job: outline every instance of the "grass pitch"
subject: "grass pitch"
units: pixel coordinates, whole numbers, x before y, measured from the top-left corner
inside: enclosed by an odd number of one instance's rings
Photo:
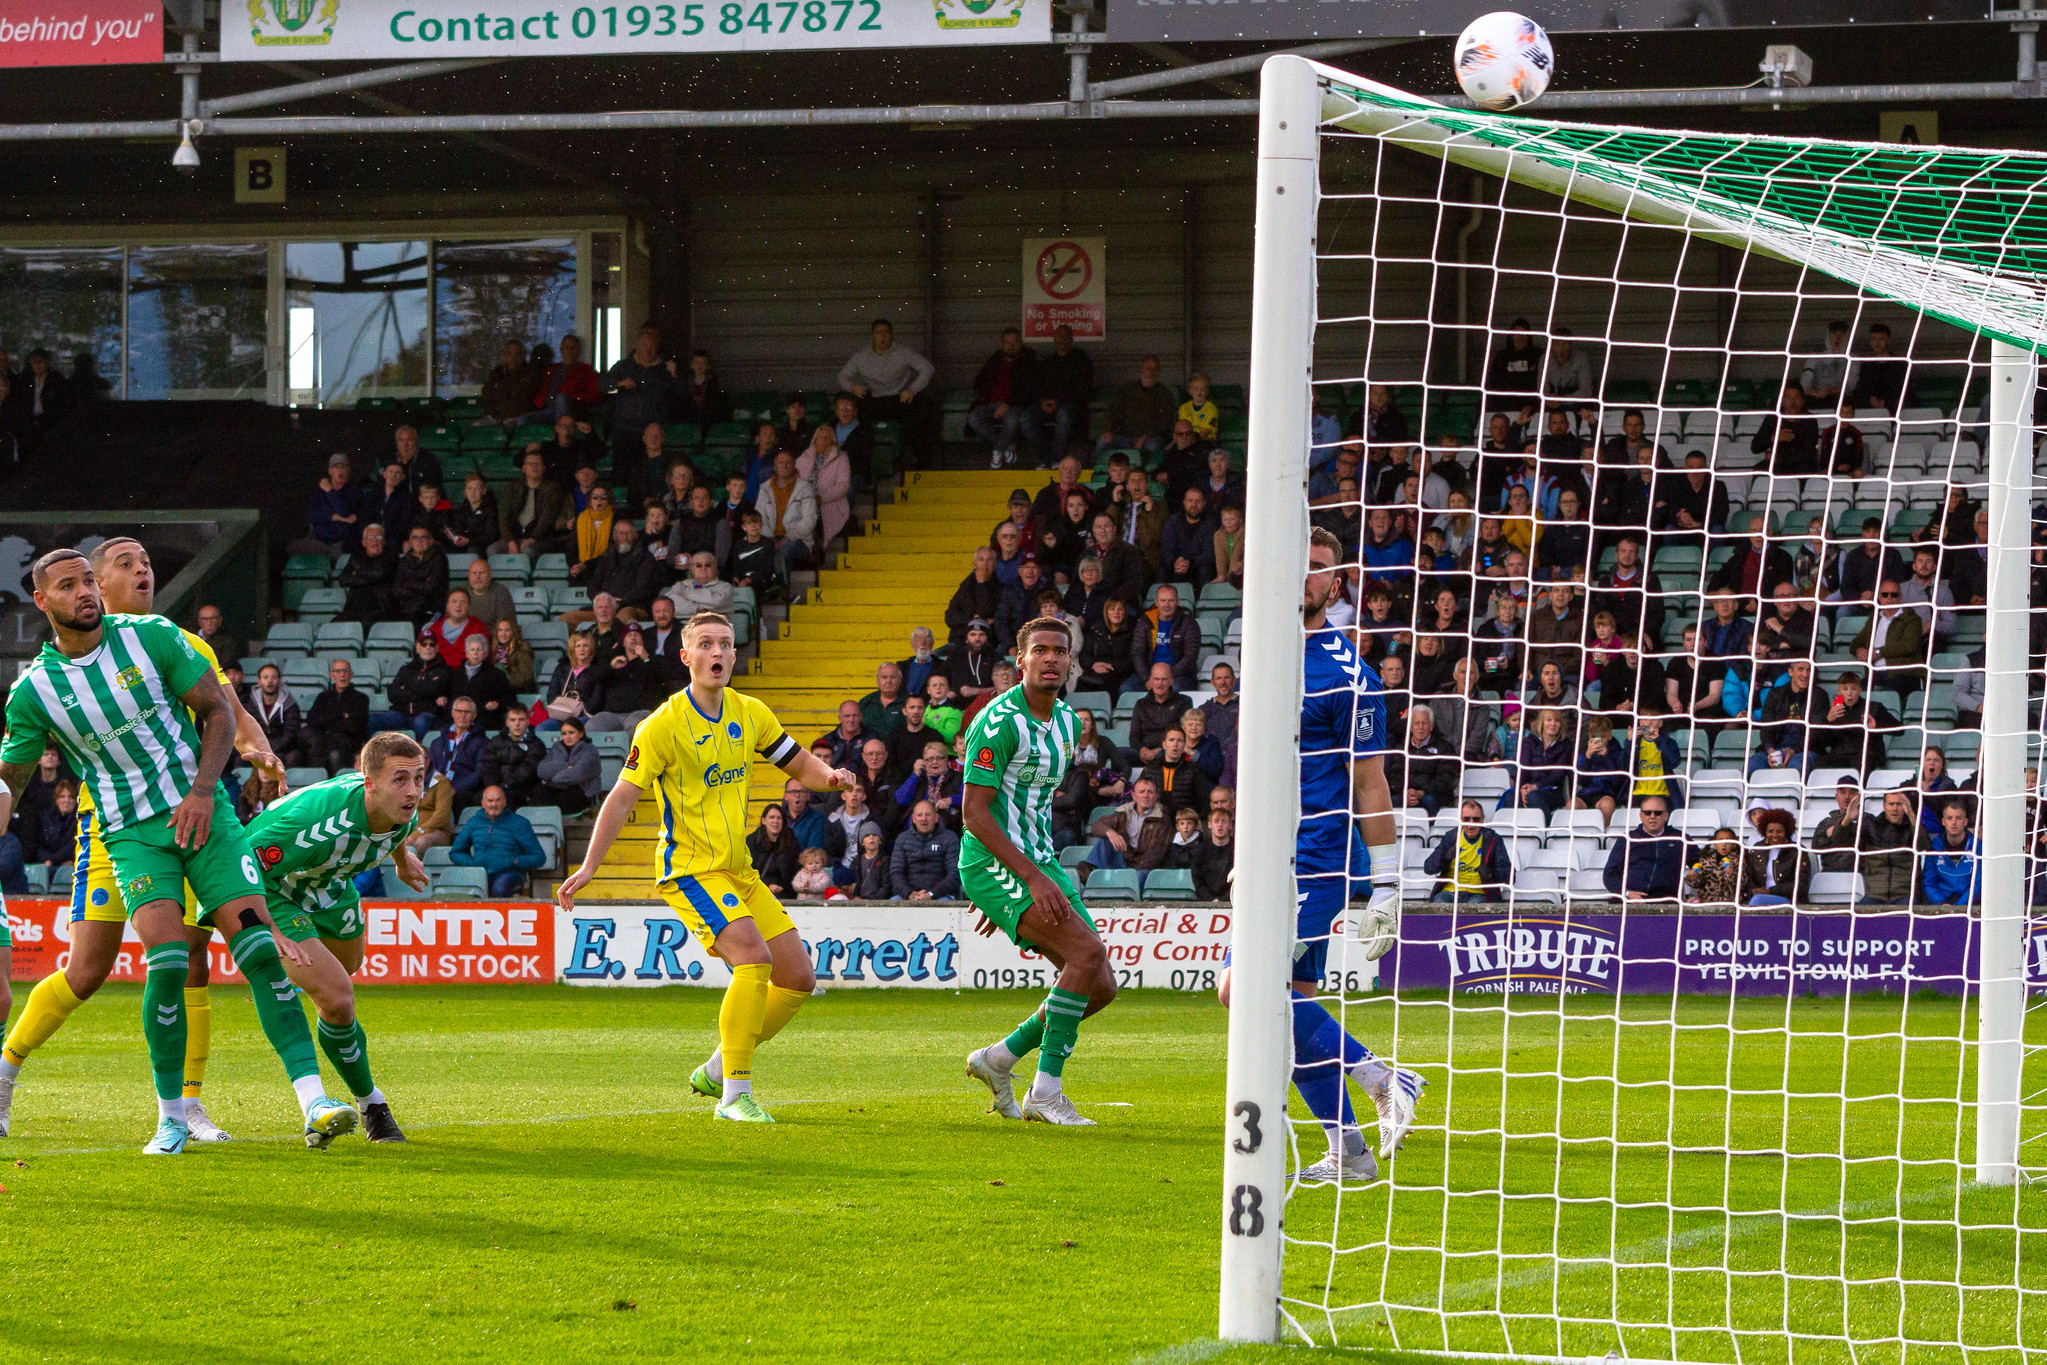
[[[0,1236],[10,1280],[0,1307],[0,1360],[165,1361],[199,1350],[216,1362],[593,1360],[1107,1361],[1300,1360],[1301,1350],[1224,1349],[1214,1342],[1225,1014],[1210,996],[1131,991],[1085,1029],[1069,1074],[1077,1100],[1103,1127],[1071,1133],[999,1121],[960,1071],[964,1053],[1004,1032],[1036,999],[1027,993],[839,992],[811,1004],[756,1068],[777,1127],[714,1124],[685,1078],[714,1042],[715,992],[365,986],[360,998],[377,1074],[414,1141],[394,1149],[345,1138],[325,1155],[303,1149],[289,1094],[242,991],[217,988],[207,1107],[238,1140],[167,1161],[138,1154],[153,1125],[135,987],[108,987],[29,1066],[0,1155]],[[1681,1323],[1680,1334],[1629,1332],[1630,1353],[1709,1360],[1786,1358],[1773,1333],[1966,1336],[1989,1347],[2047,1284],[2047,1222],[2037,1196],[1955,1191],[1958,1100],[1971,1086],[1951,1004],[1686,1003],[1673,1024],[1662,1001],[1515,1003],[1503,1010],[1404,1001],[1396,1026],[1383,999],[1351,1012],[1352,1031],[1375,1044],[1398,1029],[1400,1057],[1432,1080],[1422,1119],[1455,1129],[1418,1132],[1395,1165],[1396,1186],[1345,1192],[1303,1191],[1287,1210],[1293,1249],[1288,1296],[1355,1311],[1299,1315],[1317,1337],[1364,1345],[1603,1353],[1616,1337],[1599,1319]],[[1955,1208],[2044,1230],[2036,1240],[1940,1227]],[[1902,1285],[1961,1273],[1994,1286],[1965,1295]],[[1849,1203],[1855,1223],[1773,1217]],[[1927,1226],[1901,1226],[1881,1214],[1895,1194]],[[1799,1363],[1848,1352],[1808,1339]],[[2033,1318],[2024,1336],[2036,1354],[2047,1324]]]

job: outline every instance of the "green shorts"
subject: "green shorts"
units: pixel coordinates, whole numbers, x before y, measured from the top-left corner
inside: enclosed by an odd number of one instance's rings
[[[197,850],[179,848],[168,814],[157,816],[101,836],[130,915],[138,908],[155,900],[173,900],[183,908],[188,881],[199,906],[199,923],[210,924],[213,912],[236,898],[263,895],[263,887],[245,830],[226,801],[217,799],[207,843]]]
[[[11,949],[11,935],[5,910],[5,900],[4,893],[0,893],[0,949]]]
[[[963,891],[975,908],[996,924],[1018,947],[1036,947],[1018,936],[1018,924],[1034,902],[1030,888],[993,857],[983,862],[961,865],[960,872]],[[1064,892],[1071,907],[1091,929],[1096,927],[1076,885],[1065,868],[1056,862],[1037,864],[1039,870]]]
[[[277,931],[295,942],[304,942],[314,938],[342,941],[361,937],[366,929],[360,902],[317,910],[307,910],[287,901],[271,897],[269,907]]]

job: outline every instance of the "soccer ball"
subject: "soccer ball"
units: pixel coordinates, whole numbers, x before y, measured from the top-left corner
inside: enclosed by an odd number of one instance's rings
[[[1500,10],[1475,19],[1460,35],[1455,50],[1455,72],[1462,89],[1478,106],[1497,111],[1511,110],[1532,103],[1545,92],[1555,65],[1551,43],[1543,29],[1531,19],[1516,13]]]

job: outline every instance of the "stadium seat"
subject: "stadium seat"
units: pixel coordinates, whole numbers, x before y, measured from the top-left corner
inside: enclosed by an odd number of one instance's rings
[[[1085,861],[1090,847],[1089,843],[1076,843],[1060,850],[1059,859],[1061,866],[1071,873],[1077,870],[1080,864]]]
[[[1098,731],[1105,741],[1121,749],[1129,747],[1131,742],[1130,727],[1126,720],[1105,725],[1098,724]]]
[[[549,855],[549,868],[558,866],[561,852],[566,842],[563,814],[559,807],[551,805],[521,807],[518,813],[529,821],[544,851]]]
[[[1067,702],[1075,710],[1090,710],[1099,722],[1106,716],[1113,713],[1114,707],[1113,700],[1106,691],[1077,691],[1068,695]]]
[[[1612,895],[1605,886],[1602,870],[1582,870],[1571,873],[1566,884],[1566,892],[1570,899],[1610,900]]]
[[[525,554],[504,553],[489,555],[488,563],[494,577],[510,586],[524,586],[533,575],[533,563]]]
[[[1816,905],[1852,905],[1859,901],[1865,893],[1862,875],[1852,872],[1821,872],[1814,875],[1809,890],[1809,900]]]
[[[484,899],[489,895],[488,879],[484,869],[471,867],[449,867],[433,871],[431,882],[432,896],[444,899]]]
[[[263,642],[264,654],[275,657],[277,651],[291,651],[301,654],[309,653],[312,647],[315,633],[314,627],[301,623],[279,623],[271,626]]]
[[[69,894],[73,884],[74,864],[68,861],[59,861],[49,868],[48,888],[52,894]]]
[[[367,632],[366,645],[373,648],[378,647],[402,649],[410,656],[416,633],[408,623],[403,621],[380,621],[370,625]]]
[[[1132,869],[1096,869],[1090,876],[1084,889],[1086,898],[1091,901],[1134,901],[1140,899],[1142,881],[1140,872]]]
[[[560,553],[548,553],[538,556],[533,565],[532,579],[534,583],[552,583],[566,581],[568,574],[568,563],[565,555]]]
[[[33,895],[45,893],[49,890],[49,867],[39,861],[25,865],[24,873],[29,893]]]
[[[1094,807],[1089,813],[1087,820],[1087,827],[1091,829],[1100,820],[1114,815],[1117,809],[1113,804]]]
[[[538,673],[538,652],[544,649],[566,651],[569,633],[567,626],[560,622],[551,620],[537,623],[523,629],[527,642],[536,652],[536,677],[543,676]],[[536,587],[525,591],[543,591]]]
[[[451,847],[443,845],[427,848],[421,856],[421,862],[430,872],[435,869],[453,866]],[[480,806],[470,808],[461,823],[466,823],[468,818],[481,809]]]
[[[623,757],[607,756],[600,756],[601,782],[600,791],[607,792],[615,785],[624,766]]]
[[[318,688],[324,686],[327,680],[327,666],[323,661],[309,656],[287,660],[282,667],[283,680],[289,685],[304,685]]]
[[[550,588],[546,585],[512,587],[509,592],[516,610],[522,616],[528,613],[545,615],[549,608],[550,596]]]
[[[587,587],[580,585],[571,585],[563,584],[554,586],[550,595],[551,608],[557,613],[588,608],[590,596]]]
[[[286,781],[294,789],[316,784],[327,780],[328,774],[324,768],[316,767],[290,767],[286,769]]]
[[[1510,830],[1517,834],[1532,836],[1539,840],[1548,835],[1548,820],[1542,810],[1533,808],[1515,808],[1495,812],[1490,818],[1489,823],[1502,832]]]
[[[1195,900],[1197,895],[1192,872],[1186,869],[1161,869],[1153,870],[1143,878],[1143,890],[1145,898],[1152,900]]]
[[[630,748],[631,736],[627,731],[592,731],[587,737],[601,756],[614,756],[623,758]]]
[[[340,612],[346,604],[347,593],[344,589],[332,587],[310,587],[300,596],[297,610],[302,615],[319,613],[331,616]]]
[[[361,653],[365,642],[364,626],[356,622],[331,622],[317,628],[313,643],[314,652],[328,651],[345,652],[352,655]]]

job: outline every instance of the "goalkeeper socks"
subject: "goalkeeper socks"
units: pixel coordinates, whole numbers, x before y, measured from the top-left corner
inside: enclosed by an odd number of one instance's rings
[[[183,1093],[185,1098],[198,1098],[202,1091],[204,1076],[210,1052],[211,1011],[209,987],[187,987],[183,994],[187,1024]]]
[[[229,950],[237,968],[247,979],[261,1026],[299,1094],[302,1107],[307,1103],[300,1082],[310,1079],[318,1099],[319,1074],[317,1054],[297,990],[285,972],[270,928],[259,924],[241,931],[230,940]]]
[[[1363,1046],[1348,1038],[1332,1016],[1317,1001],[1296,993],[1292,998],[1295,1050],[1294,1083],[1311,1113],[1330,1131],[1334,1149],[1337,1130],[1355,1123],[1342,1072],[1335,1063],[1352,1047],[1363,1053]]]
[[[366,1036],[358,1019],[352,1019],[348,1024],[335,1026],[323,1018],[318,1021],[317,1031],[320,1047],[353,1096],[368,1096],[376,1090],[367,1058]]]
[[[29,993],[21,1015],[7,1036],[4,1048],[0,1048],[0,1067],[12,1068],[6,1074],[10,1078],[36,1049],[58,1030],[81,1003],[68,985],[63,972],[57,971],[44,978]]]
[[[732,968],[732,979],[722,1003],[719,1018],[720,1047],[723,1075],[723,1103],[731,1103],[739,1094],[750,1093],[752,1057],[764,1027],[770,987],[771,968],[768,963],[738,965]]]
[[[184,1104],[182,1092],[187,1025],[182,996],[190,955],[186,943],[181,940],[151,947],[143,954],[146,974],[143,995],[144,1029],[155,1091],[160,1102],[160,1116],[184,1119]]]
[[[1043,1007],[1044,1019],[1037,1075],[1032,1088],[1032,1098],[1048,1098],[1061,1090],[1064,1065],[1074,1050],[1081,1020],[1089,1002],[1088,996],[1054,986]]]

